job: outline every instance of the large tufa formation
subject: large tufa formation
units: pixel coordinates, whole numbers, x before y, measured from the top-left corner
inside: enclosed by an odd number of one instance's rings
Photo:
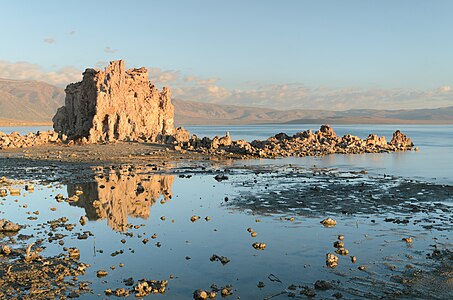
[[[66,87],[65,106],[59,108],[53,119],[54,130],[72,140],[81,139],[91,143],[121,140],[122,141],[132,141],[144,140],[154,141],[159,135],[172,135],[174,130],[174,109],[170,97],[170,90],[165,86],[161,92],[148,80],[148,72],[146,68],[133,69],[125,70],[125,64],[123,60],[111,61],[104,71],[99,71],[92,69],[86,69],[81,82],[70,84]]]

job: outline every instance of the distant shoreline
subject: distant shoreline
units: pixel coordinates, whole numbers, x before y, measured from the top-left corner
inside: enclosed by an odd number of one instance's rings
[[[410,120],[378,120],[372,121],[356,120],[352,121],[342,120],[316,119],[308,119],[306,120],[301,120],[285,122],[259,122],[253,123],[229,122],[225,120],[225,122],[217,122],[215,121],[211,123],[205,122],[194,122],[180,123],[176,122],[176,126],[242,126],[255,125],[253,126],[262,125],[293,125],[316,124],[343,125],[377,125],[381,124],[386,125],[453,125],[453,120],[422,120],[418,121]],[[16,121],[8,121],[0,120],[0,127],[21,127],[44,126],[53,127],[53,122],[38,122]]]
[[[0,127],[21,127],[40,126],[50,126],[50,127],[54,124],[51,122],[36,122],[18,121],[8,121],[0,120]]]

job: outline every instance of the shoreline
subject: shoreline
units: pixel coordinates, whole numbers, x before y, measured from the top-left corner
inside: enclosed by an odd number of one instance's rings
[[[292,121],[284,122],[263,122],[241,123],[234,122],[216,123],[214,124],[205,122],[199,123],[175,123],[175,126],[232,126],[236,127],[241,126],[256,126],[295,125],[293,126],[302,125],[314,125],[329,124],[333,126],[338,125],[383,125],[387,126],[394,125],[411,125],[415,126],[419,125],[428,126],[438,126],[453,125],[453,120],[449,121],[438,120],[414,121],[403,121],[399,122],[394,120],[381,120],[374,122],[347,122],[349,121],[341,122],[333,122],[326,119],[317,119],[313,120],[308,120],[305,122],[301,122],[293,123]],[[52,127],[53,123],[51,121],[47,122],[7,121],[0,120],[0,127],[22,127],[45,126]]]

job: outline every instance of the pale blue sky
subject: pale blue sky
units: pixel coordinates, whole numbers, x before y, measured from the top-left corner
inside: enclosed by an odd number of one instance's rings
[[[355,1],[207,1],[113,1],[3,1],[0,13],[1,36],[0,59],[5,64],[14,64],[21,61],[37,65],[40,71],[62,73],[61,68],[68,66],[81,70],[112,59],[125,59],[129,67],[158,67],[162,71],[169,71],[180,76],[179,81],[162,82],[186,89],[183,77],[194,76],[205,79],[217,78],[216,87],[226,90],[230,94],[216,101],[181,91],[190,100],[235,103],[234,98],[244,99],[245,104],[267,106],[256,97],[248,102],[243,94],[237,95],[233,91],[259,91],[272,84],[281,89],[307,89],[310,95],[325,88],[332,92],[355,89],[362,91],[381,90],[390,91],[403,89],[406,94],[416,92],[428,93],[442,89],[450,96],[435,105],[453,104],[449,87],[453,85],[453,1],[382,0],[378,1],[359,0]],[[295,99],[286,99],[280,105],[305,107],[308,103],[293,103]],[[12,77],[15,69],[9,65],[9,73],[0,75]],[[406,103],[414,107],[423,103],[419,96],[417,103]],[[295,98],[294,93],[285,96]]]

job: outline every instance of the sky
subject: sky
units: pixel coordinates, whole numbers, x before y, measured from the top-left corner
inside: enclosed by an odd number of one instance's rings
[[[0,26],[1,30],[0,57],[0,78],[38,80],[64,87],[71,82],[79,81],[83,70],[90,67],[103,68],[110,60],[125,59],[127,67],[147,67],[150,71],[150,80],[158,86],[170,86],[174,98],[194,101],[287,109],[335,109],[367,108],[388,109],[433,108],[453,105],[453,1],[447,0],[426,1],[408,0],[302,1],[230,0],[226,1],[206,0],[119,1],[115,0],[50,1],[0,0]]]

